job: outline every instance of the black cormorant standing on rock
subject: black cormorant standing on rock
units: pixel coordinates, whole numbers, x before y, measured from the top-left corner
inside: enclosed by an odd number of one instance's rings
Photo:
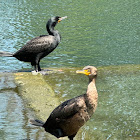
[[[56,16],[51,18],[50,18],[47,23],[46,26],[47,32],[48,30],[49,35],[41,35],[38,37],[32,39],[28,42],[21,48],[17,52],[13,54],[8,52],[0,52],[0,56],[14,57],[21,61],[27,62],[31,62],[31,65],[35,67],[35,71],[41,71],[40,65],[39,64],[41,59],[46,56],[50,53],[57,47],[60,42],[61,38],[59,32],[56,30],[54,30],[55,25],[64,19],[68,17],[67,16],[63,17]]]
[[[77,133],[81,126],[83,126],[87,120],[88,121],[91,117],[92,115],[95,111],[97,106],[98,96],[97,90],[95,84],[95,80],[97,76],[97,70],[95,67],[91,66],[87,66],[82,69],[75,72],[80,73],[82,73],[88,76],[89,78],[89,82],[88,87],[86,93],[77,97],[71,99],[64,102],[54,109],[45,123],[39,120],[35,120],[31,119],[29,121],[32,125],[44,127],[45,131],[50,133],[58,138],[68,136],[69,140],[73,140],[73,139]]]

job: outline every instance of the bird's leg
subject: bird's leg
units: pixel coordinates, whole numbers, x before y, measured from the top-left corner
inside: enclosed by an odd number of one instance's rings
[[[69,137],[68,136],[69,140],[73,140],[73,137]]]
[[[34,65],[34,71],[32,71],[33,76],[34,75],[37,75],[38,73],[38,69],[37,65]]]
[[[69,140],[73,140],[75,136],[76,135],[71,135],[73,136],[68,136]]]
[[[38,72],[38,65],[36,63],[34,66],[35,71]]]
[[[35,64],[36,62],[36,69],[37,71],[41,71],[40,64],[39,65],[40,61],[40,55],[42,54],[38,54],[36,57]]]
[[[42,71],[41,70],[39,62],[37,65],[38,71]]]
[[[36,75],[40,72],[38,71],[42,71],[41,70],[39,63],[37,64],[36,65],[35,63],[34,68],[36,70],[32,71],[33,76],[34,75]]]

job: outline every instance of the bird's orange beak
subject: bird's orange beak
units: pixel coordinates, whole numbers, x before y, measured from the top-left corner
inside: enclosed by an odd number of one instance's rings
[[[67,18],[67,16],[63,17],[60,17],[58,21],[58,23]]]
[[[82,74],[89,75],[91,73],[87,70],[77,70],[76,73],[81,73]]]

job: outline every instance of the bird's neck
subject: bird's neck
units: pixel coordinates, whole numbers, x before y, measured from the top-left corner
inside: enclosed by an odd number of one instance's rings
[[[89,82],[86,95],[87,101],[87,105],[88,105],[90,109],[89,110],[89,115],[91,116],[95,111],[97,106],[98,96],[98,95],[95,83],[95,78],[91,79],[90,78]]]
[[[89,80],[89,82],[87,90],[87,95],[93,98],[90,99],[93,99],[97,101],[98,100],[96,100],[98,96],[96,95],[98,95],[97,92],[96,86],[95,83],[95,78],[91,79],[93,80]]]
[[[50,35],[54,36],[58,42],[59,44],[61,37],[58,31],[53,29],[55,28],[51,25],[47,24],[46,27],[49,34]]]
[[[51,24],[47,24],[46,26],[47,32],[48,30],[49,35],[56,36],[60,35],[59,34],[57,30],[54,30],[54,26]]]

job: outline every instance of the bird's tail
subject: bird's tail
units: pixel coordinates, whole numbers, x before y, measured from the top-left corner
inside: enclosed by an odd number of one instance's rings
[[[41,126],[42,128],[44,124],[45,123],[40,120],[39,120],[35,119],[37,120],[31,119],[29,119],[29,123],[36,126]]]
[[[8,52],[0,51],[0,56],[11,57],[13,56],[13,54]]]

